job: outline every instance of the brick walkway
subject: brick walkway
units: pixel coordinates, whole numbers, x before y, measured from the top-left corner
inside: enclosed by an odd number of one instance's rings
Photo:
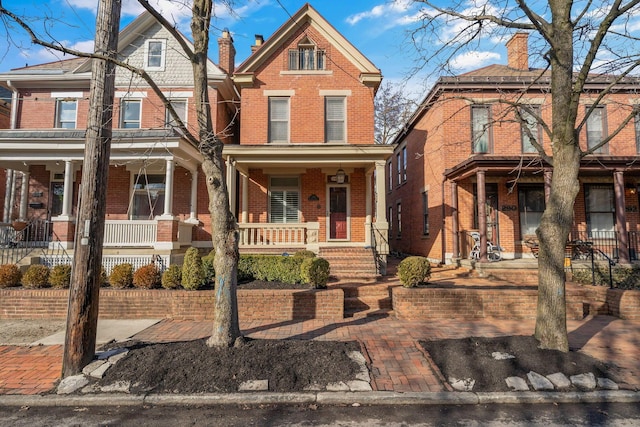
[[[348,319],[338,322],[313,320],[279,322],[246,322],[241,324],[243,334],[252,338],[338,340],[356,340],[360,342],[364,352],[370,363],[374,390],[404,392],[427,392],[446,391],[447,389],[418,344],[419,340],[466,337],[470,336],[531,335],[534,329],[534,321],[489,319],[463,322],[454,320],[431,322],[413,322],[399,321],[392,317],[377,316]],[[625,388],[640,389],[640,322],[628,321],[606,316],[599,316],[568,322],[571,348],[577,348],[601,360],[613,362],[620,366]],[[52,389],[61,372],[62,346],[0,346],[0,394],[38,394]],[[165,320],[137,334],[136,339],[154,342],[164,342],[202,338],[210,335],[211,322]]]

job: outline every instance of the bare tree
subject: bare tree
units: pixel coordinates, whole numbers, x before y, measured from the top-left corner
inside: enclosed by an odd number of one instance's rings
[[[32,43],[72,55],[103,60],[128,70],[145,81],[158,96],[169,111],[186,139],[198,148],[203,157],[202,169],[205,173],[209,199],[209,210],[211,215],[212,239],[215,252],[216,292],[213,330],[207,345],[214,347],[226,347],[232,345],[240,335],[237,307],[237,265],[239,257],[237,224],[234,215],[230,212],[228,191],[224,174],[224,162],[222,157],[223,143],[216,133],[213,122],[208,93],[207,65],[213,4],[213,0],[194,0],[192,7],[191,29],[194,45],[189,45],[177,30],[175,25],[167,20],[145,0],[138,1],[162,25],[175,37],[192,65],[194,84],[194,100],[197,118],[197,135],[192,134],[178,116],[171,103],[146,71],[119,60],[98,50],[94,53],[83,52],[69,48],[56,41],[46,41],[36,35],[27,22],[3,7],[0,1],[0,16],[4,15],[19,25],[30,36]],[[89,330],[82,336],[86,341],[83,346],[95,341],[95,328],[91,338]],[[87,295],[95,304],[96,316],[98,296],[97,292]],[[223,0],[219,3],[228,8],[232,7],[232,0]],[[102,228],[97,227],[91,231],[98,233],[104,227],[104,211],[101,217]]]
[[[568,351],[564,267],[565,245],[573,223],[574,203],[580,187],[578,179],[581,159],[609,142],[634,115],[632,108],[622,125],[596,146],[582,150],[579,144],[579,135],[593,109],[624,79],[638,66],[638,39],[631,34],[632,28],[628,22],[638,13],[640,0],[606,0],[602,2],[559,0],[540,2],[520,0],[506,0],[465,2],[459,1],[446,7],[430,0],[417,0],[424,5],[418,26],[412,35],[416,46],[423,53],[420,68],[437,60],[444,65],[464,49],[477,44],[484,38],[515,30],[523,30],[535,35],[542,48],[540,59],[545,61],[550,73],[549,92],[552,98],[552,123],[545,123],[537,116],[551,141],[552,153],[545,153],[541,144],[536,144],[539,153],[553,168],[550,196],[537,233],[540,242],[539,263],[539,291],[535,335],[543,348]],[[578,120],[580,100],[586,86],[595,72],[612,74],[601,85],[599,92],[591,95],[594,101],[585,118]]]
[[[388,144],[392,142],[397,134],[402,130],[402,126],[407,122],[416,106],[414,101],[406,97],[402,89],[398,87],[394,87],[390,82],[384,82],[376,94],[374,103],[375,111],[375,140],[377,144]]]

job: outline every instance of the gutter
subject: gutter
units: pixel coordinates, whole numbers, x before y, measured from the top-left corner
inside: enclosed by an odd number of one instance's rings
[[[16,129],[17,121],[17,112],[18,108],[19,93],[18,89],[12,84],[11,79],[6,81],[8,87],[12,90],[11,114],[10,121],[10,129]]]

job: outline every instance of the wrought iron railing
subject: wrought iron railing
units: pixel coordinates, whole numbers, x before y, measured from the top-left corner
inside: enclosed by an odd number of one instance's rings
[[[575,230],[570,233],[569,240],[573,242],[589,242],[594,251],[594,258],[597,260],[603,260],[611,259],[618,263],[619,257],[619,246],[618,233],[614,231],[575,231]],[[574,259],[580,259],[582,256],[585,260],[589,258],[588,254],[572,253]],[[575,248],[579,248],[578,244]]]
[[[630,231],[628,233],[629,255],[631,261],[636,261],[640,260],[640,231]]]

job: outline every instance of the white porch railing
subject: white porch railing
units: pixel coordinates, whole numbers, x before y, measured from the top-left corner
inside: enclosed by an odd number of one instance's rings
[[[105,220],[104,247],[153,247],[156,241],[157,231],[157,221],[153,220],[130,221],[128,220]]]
[[[242,247],[259,247],[270,246],[293,247],[306,247],[312,244],[317,244],[317,231],[319,227],[319,223],[291,223],[287,224],[273,223],[239,223],[239,245]]]

